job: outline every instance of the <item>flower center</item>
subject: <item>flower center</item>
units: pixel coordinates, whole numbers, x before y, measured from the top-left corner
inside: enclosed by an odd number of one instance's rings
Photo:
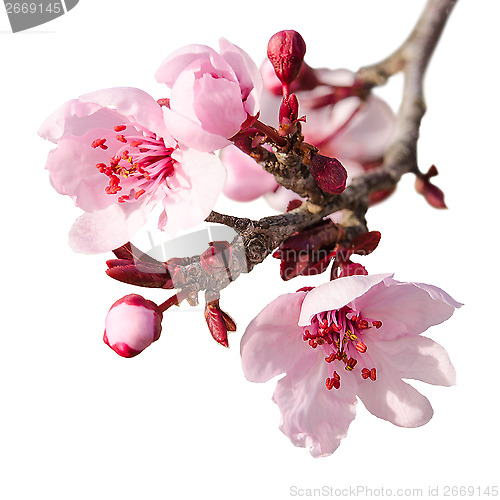
[[[379,329],[382,325],[382,321],[365,318],[358,312],[346,306],[340,309],[320,313],[313,317],[311,324],[303,328],[303,340],[308,342],[311,347],[315,349],[320,346],[329,354],[324,358],[327,363],[338,361],[343,363],[346,371],[353,371],[359,359],[364,366],[361,371],[362,379],[376,381],[376,370],[367,352],[367,347],[362,338],[368,329],[374,328]],[[329,390],[333,388],[340,389],[340,375],[334,370],[332,376],[327,378],[325,382],[326,386]]]
[[[92,148],[108,149],[107,140],[120,142],[120,146],[114,156],[110,158],[109,165],[102,163],[96,164],[96,168],[102,173],[109,177],[109,182],[105,189],[107,194],[115,195],[122,190],[125,194],[118,196],[118,202],[123,203],[136,200],[146,193],[152,194],[165,179],[175,174],[174,164],[176,163],[171,156],[174,149],[166,147],[163,139],[136,123],[125,125],[118,125],[114,127],[114,131],[107,136],[95,139],[91,144]]]

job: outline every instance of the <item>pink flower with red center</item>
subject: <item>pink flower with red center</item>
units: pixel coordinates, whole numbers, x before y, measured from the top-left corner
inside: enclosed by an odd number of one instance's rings
[[[296,446],[308,447],[313,456],[324,456],[333,453],[347,433],[350,422],[354,419],[357,396],[372,414],[403,427],[416,427],[427,423],[434,413],[429,401],[402,379],[414,379],[433,384],[448,386],[455,382],[455,372],[446,352],[439,344],[421,335],[427,328],[447,320],[460,304],[439,288],[427,284],[398,282],[388,274],[343,277],[310,290],[280,296],[263,310],[249,325],[242,339],[241,352],[244,373],[250,381],[264,382],[282,373],[287,375],[279,380],[273,398],[280,408],[282,416],[281,429]]]
[[[235,135],[242,127],[251,124],[259,112],[260,98],[263,86],[261,75],[256,65],[246,52],[222,38],[219,42],[220,54],[208,46],[200,45],[189,45],[174,52],[162,63],[156,74],[157,80],[172,89],[168,104],[164,109],[166,123],[173,135],[183,144],[187,144],[201,151],[214,151],[230,144],[229,138]]]
[[[52,184],[58,192],[71,196],[77,205],[86,212],[75,223],[70,233],[70,244],[77,251],[88,253],[104,252],[119,247],[125,243],[145,224],[150,213],[157,203],[162,202],[164,210],[159,220],[159,227],[170,232],[191,227],[203,221],[212,209],[225,181],[225,170],[218,158],[212,154],[200,152],[178,144],[166,127],[161,107],[151,96],[141,90],[130,88],[116,88],[94,92],[68,102],[45,121],[38,134],[58,145],[50,152],[46,167],[49,171]]]
[[[319,152],[326,156],[337,158],[348,171],[348,180],[366,171],[381,161],[393,133],[395,122],[394,114],[388,105],[381,99],[372,95],[363,104],[359,97],[353,96],[332,103],[334,89],[339,86],[347,88],[355,83],[355,73],[341,69],[336,70],[322,69],[313,70],[309,68],[314,81],[307,90],[294,89],[295,81],[291,86],[297,97],[300,105],[299,116],[306,115],[306,121],[302,123],[302,131],[306,141],[319,148]],[[291,200],[300,198],[296,194],[280,186],[271,175],[250,157],[232,145],[221,151],[221,159],[229,174],[223,191],[226,196],[237,201],[249,201],[264,195],[271,206],[277,210],[284,211]],[[281,85],[270,62],[266,60],[261,68],[265,86],[262,98],[260,120],[272,126],[278,126],[278,117],[281,101]]]
[[[129,358],[137,355],[160,337],[161,331],[162,312],[154,302],[145,299],[141,296],[136,294],[130,294],[120,299],[112,305],[105,320],[105,330],[103,338],[104,342],[118,354],[123,357]]]

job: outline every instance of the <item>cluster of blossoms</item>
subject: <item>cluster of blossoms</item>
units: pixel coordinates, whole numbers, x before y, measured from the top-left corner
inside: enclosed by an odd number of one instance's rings
[[[185,268],[197,261],[208,276],[226,272],[234,258],[230,242],[214,241],[198,260],[177,258],[161,263],[140,252],[129,242],[161,202],[158,228],[172,235],[201,223],[210,215],[220,192],[237,201],[250,201],[262,196],[278,211],[309,210],[307,191],[294,188],[294,180],[262,168],[266,155],[301,156],[303,180],[313,178],[314,188],[325,197],[341,194],[350,180],[380,166],[393,133],[396,118],[387,104],[374,95],[348,70],[313,69],[304,62],[305,42],[295,31],[282,31],[271,37],[267,59],[260,70],[245,52],[222,38],[218,52],[204,45],[191,45],[178,50],[165,59],[154,76],[170,90],[168,98],[156,99],[136,88],[115,88],[89,93],[66,103],[43,123],[39,134],[57,145],[46,161],[52,184],[59,193],[70,196],[84,212],[70,230],[70,244],[74,250],[89,253],[113,251],[116,258],[108,260],[108,276],[128,284],[180,290],[159,306],[137,294],[127,295],[112,305],[105,322],[104,342],[123,358],[136,356],[160,337],[163,314],[184,300],[196,305],[198,291],[206,290],[205,320],[215,341],[228,347],[228,333],[237,330],[235,321],[219,307],[220,288],[188,284]],[[454,382],[454,370],[443,348],[421,334],[429,327],[445,321],[460,304],[440,289],[425,284],[397,282],[391,275],[369,275],[364,267],[351,261],[352,254],[368,254],[376,248],[381,234],[373,230],[347,239],[338,213],[332,213],[280,242],[273,255],[280,260],[282,279],[323,272],[333,262],[329,283],[276,298],[250,323],[241,341],[242,369],[249,380],[260,383],[285,372],[273,396],[282,413],[282,430],[296,446],[309,447],[314,456],[329,455],[337,448],[355,414],[357,395],[372,413],[401,426],[421,426],[433,416],[428,400],[401,379],[408,378],[446,386]],[[442,194],[428,179],[438,172],[433,168],[417,179],[417,188],[435,207],[444,206]],[[369,203],[378,202],[390,195],[391,189],[371,192]]]

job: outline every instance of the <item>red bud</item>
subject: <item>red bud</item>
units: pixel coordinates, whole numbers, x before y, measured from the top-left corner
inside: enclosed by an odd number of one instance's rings
[[[310,172],[319,188],[326,193],[333,194],[340,194],[345,190],[347,177],[347,171],[337,159],[324,156],[319,154],[315,154],[312,159],[312,163],[309,167]]]
[[[297,32],[293,30],[285,30],[279,32],[272,36],[268,43],[267,54],[274,68],[276,74],[283,86],[288,87],[293,80],[298,76],[306,50],[306,45],[301,35]]]
[[[227,331],[236,331],[236,324],[232,318],[226,313],[219,308],[219,300],[214,300],[214,301],[206,303],[205,310],[205,318],[212,336],[218,343],[228,348],[228,342]]]

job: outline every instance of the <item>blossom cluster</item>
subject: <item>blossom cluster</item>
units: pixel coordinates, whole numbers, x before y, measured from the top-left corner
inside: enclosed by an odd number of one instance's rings
[[[155,76],[169,95],[156,99],[140,89],[127,87],[98,90],[67,102],[44,122],[38,134],[56,144],[46,160],[51,182],[57,192],[71,197],[84,212],[73,225],[69,238],[73,250],[86,253],[114,252],[115,258],[107,261],[107,275],[124,283],[179,291],[159,306],[137,294],[127,295],[113,304],[105,321],[104,342],[121,357],[133,358],[160,338],[164,313],[184,300],[196,305],[198,292],[205,290],[205,319],[215,341],[228,348],[228,333],[237,330],[235,320],[220,307],[220,288],[187,284],[185,268],[195,261],[175,258],[163,263],[139,252],[130,241],[159,205],[158,228],[172,235],[195,226],[207,219],[221,193],[242,203],[262,197],[279,212],[311,210],[305,191],[290,189],[296,180],[313,179],[315,188],[326,198],[341,194],[352,179],[380,166],[395,129],[395,115],[387,104],[369,91],[351,70],[314,69],[304,62],[305,43],[299,33],[289,30],[274,34],[268,45],[268,59],[259,68],[246,52],[222,38],[218,52],[205,45],[189,45],[174,52],[162,62]],[[449,318],[460,304],[434,285],[397,282],[391,274],[370,275],[362,265],[350,261],[353,255],[372,253],[380,242],[380,232],[368,230],[347,238],[341,214],[333,212],[279,242],[273,256],[279,259],[282,279],[324,272],[333,261],[329,281],[321,286],[304,288],[273,300],[249,325],[241,341],[242,370],[251,382],[264,382],[282,374],[273,397],[282,413],[281,429],[295,445],[309,448],[313,456],[329,455],[338,447],[354,416],[358,396],[371,413],[405,428],[423,425],[433,416],[428,400],[402,379],[415,379],[434,384],[453,385],[455,372],[443,347],[420,334]],[[209,276],[227,272],[234,257],[230,242],[215,240],[197,260],[201,271]],[[263,168],[263,158],[269,154],[294,155],[302,154],[304,179],[293,179],[286,187],[282,177]],[[443,193],[428,180],[438,172],[434,167],[417,178],[417,189],[436,208],[444,207]],[[392,190],[372,191],[366,205],[380,202],[391,194]]]

